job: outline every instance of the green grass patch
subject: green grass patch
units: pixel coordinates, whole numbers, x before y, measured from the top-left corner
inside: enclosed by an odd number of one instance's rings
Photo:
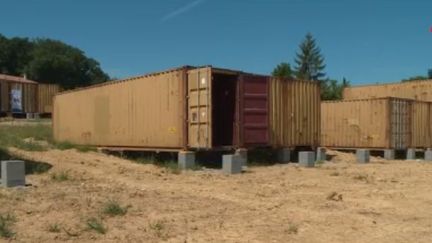
[[[4,125],[0,126],[0,147],[2,148],[15,147],[23,150],[30,151],[45,151],[51,148],[55,148],[60,150],[75,149],[81,152],[97,151],[95,147],[86,145],[78,145],[68,142],[58,142],[54,141],[53,137],[52,128],[49,124],[38,123],[33,125]]]
[[[51,174],[51,179],[54,181],[61,182],[70,180],[71,178],[68,171],[61,171],[57,173],[55,173],[55,172]]]
[[[118,202],[114,200],[111,200],[106,203],[105,204],[103,208],[103,213],[110,216],[122,216],[126,214],[128,210],[128,207],[122,207]]]
[[[86,224],[88,229],[96,231],[97,233],[104,234],[107,232],[107,228],[103,225],[102,221],[96,218],[91,218],[87,220]]]
[[[6,239],[11,238],[16,234],[11,230],[11,226],[16,222],[16,218],[12,215],[11,214],[7,214],[5,215],[0,215],[0,237],[4,238]]]
[[[42,151],[47,150],[47,146],[43,141],[52,142],[52,131],[50,126],[46,125],[39,124],[37,125],[21,125],[23,126],[4,125],[0,126],[0,147],[4,148],[13,147],[29,151]]]
[[[96,148],[92,146],[86,145],[78,145],[65,141],[63,142],[54,142],[54,147],[60,150],[63,150],[76,149],[77,151],[84,152],[96,151]]]

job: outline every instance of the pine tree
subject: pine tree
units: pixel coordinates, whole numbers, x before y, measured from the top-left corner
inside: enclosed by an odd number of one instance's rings
[[[272,76],[280,78],[292,79],[293,76],[293,72],[289,63],[283,62],[276,66],[272,72]]]
[[[317,46],[316,41],[313,37],[312,34],[308,33],[305,38],[305,39],[300,45],[300,52],[297,54],[295,59],[296,67],[295,69],[297,78],[305,80],[309,80],[318,81],[325,76],[324,69],[325,69],[324,58],[319,47]]]

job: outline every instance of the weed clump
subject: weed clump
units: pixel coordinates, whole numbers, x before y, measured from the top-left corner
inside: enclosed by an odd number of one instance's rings
[[[68,171],[62,171],[58,173],[52,173],[51,175],[51,179],[55,181],[60,182],[66,181],[71,179],[71,178]]]
[[[164,233],[163,232],[166,227],[164,222],[161,220],[159,220],[155,222],[149,224],[149,227],[152,231],[153,230],[157,237],[162,238],[164,237]]]
[[[11,238],[16,234],[11,230],[11,226],[16,222],[16,218],[12,215],[8,213],[9,214],[4,215],[0,215],[0,237],[4,238],[6,239]]]
[[[103,213],[110,216],[122,216],[126,214],[128,209],[128,207],[122,207],[117,201],[111,200],[105,204],[103,209]]]
[[[88,229],[93,230],[100,234],[105,234],[107,231],[106,227],[103,224],[99,219],[95,218],[91,218],[87,220],[86,224]]]
[[[60,226],[60,225],[56,223],[54,224],[50,224],[48,227],[48,231],[52,233],[59,233],[61,231]]]
[[[297,234],[298,232],[298,226],[294,224],[290,223],[286,231],[288,234]]]

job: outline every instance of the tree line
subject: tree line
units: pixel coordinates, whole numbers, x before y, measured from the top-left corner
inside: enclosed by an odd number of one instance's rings
[[[282,62],[275,67],[272,73],[274,77],[284,78],[288,80],[296,79],[317,82],[319,82],[321,87],[321,98],[324,100],[337,100],[342,99],[343,88],[350,86],[350,82],[345,78],[340,81],[334,79],[326,78],[326,75],[324,71],[326,66],[324,62],[325,59],[312,34],[308,33],[299,47],[299,52],[297,52],[294,60],[295,66],[293,70],[288,62]]]
[[[19,38],[21,37],[7,38],[0,34],[0,73],[17,76],[25,76],[29,79],[44,83],[56,83],[65,89],[69,89],[86,86],[107,81],[110,77],[101,68],[99,62],[91,58],[87,57],[83,51],[77,48],[56,40],[37,38],[39,39]]]

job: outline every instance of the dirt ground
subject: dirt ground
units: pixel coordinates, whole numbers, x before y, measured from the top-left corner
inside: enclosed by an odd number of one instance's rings
[[[331,161],[314,168],[301,168],[294,164],[253,167],[241,175],[225,176],[216,171],[190,171],[176,174],[155,166],[138,164],[116,157],[94,152],[83,153],[72,150],[60,151],[32,152],[10,149],[13,153],[29,159],[47,162],[53,166],[50,171],[39,175],[29,175],[26,181],[32,185],[25,188],[0,189],[0,214],[12,213],[16,218],[16,223],[11,227],[15,234],[12,241],[25,242],[54,242],[59,241],[84,242],[302,242],[432,242],[432,163],[416,161],[385,161],[374,157],[371,164],[364,165],[354,164],[354,155],[337,152],[330,152],[335,156]],[[110,200],[114,200],[129,208],[125,216],[107,216],[102,213],[103,207]],[[106,235],[88,229],[87,220],[93,217],[99,219],[107,229]],[[62,181],[53,179],[51,175],[65,173],[70,177]],[[53,225],[59,226],[57,232],[50,232]]]

